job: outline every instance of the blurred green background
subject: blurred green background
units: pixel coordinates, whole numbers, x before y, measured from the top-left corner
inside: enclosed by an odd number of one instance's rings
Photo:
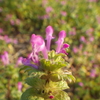
[[[21,81],[25,79],[25,75],[24,73],[19,71],[20,67],[20,62],[19,64],[17,59],[21,56],[26,57],[31,50],[31,48],[29,40],[32,33],[38,34],[43,36],[45,39],[45,28],[49,25],[51,25],[54,29],[54,35],[57,40],[58,36],[59,31],[64,30],[67,32],[67,37],[66,35],[65,42],[71,45],[68,51],[68,58],[65,59],[70,62],[69,63],[70,69],[71,70],[73,74],[76,78],[76,82],[74,83],[69,83],[71,88],[67,91],[72,100],[100,100],[100,0],[46,0],[0,0],[0,56],[0,100],[19,100],[20,96],[27,86]],[[5,65],[2,60],[1,57],[3,55],[4,51],[7,51],[9,55],[9,64]],[[18,87],[19,81],[22,85],[21,92]],[[52,44],[52,48],[56,47],[54,46],[55,41],[53,39]]]

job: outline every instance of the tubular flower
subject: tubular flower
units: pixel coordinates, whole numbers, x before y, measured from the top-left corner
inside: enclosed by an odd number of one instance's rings
[[[31,54],[30,54],[29,58],[32,58],[33,62],[34,60],[36,64],[37,61],[38,62],[38,58],[37,53],[41,51],[42,52],[45,59],[49,58],[48,57],[47,52],[45,45],[45,43],[42,37],[38,35],[32,34],[30,42],[31,42],[32,48],[33,49]],[[34,59],[33,60],[33,58],[34,58]],[[36,60],[36,61],[35,61],[35,60]]]
[[[65,44],[67,43],[63,44],[62,48],[60,49],[60,53],[64,53],[64,54],[68,55],[68,53],[66,53],[66,49],[69,48],[69,44]]]
[[[5,50],[3,55],[1,55],[1,59],[4,65],[8,65],[9,63],[9,58],[7,50],[6,52]]]
[[[42,52],[44,58],[47,59],[48,59],[48,53],[50,50],[51,40],[55,37],[52,36],[53,32],[53,28],[50,26],[49,25],[46,29],[46,45],[45,47],[45,42],[43,38],[39,35],[32,34],[30,41],[30,42],[32,46],[32,51],[29,55],[28,58],[23,58],[22,63],[25,65],[30,66],[37,69],[40,67],[38,67],[40,63],[39,62],[40,58],[39,57],[39,52]],[[63,44],[64,40],[64,39],[66,36],[66,32],[63,30],[59,32],[59,37],[56,43],[57,45],[56,49],[56,53],[63,53],[67,55],[69,53],[66,53],[66,50],[69,46],[69,44]],[[33,65],[31,62],[31,61],[34,63]]]
[[[19,57],[16,63],[16,66],[14,67],[18,67],[19,65],[23,65],[22,64],[23,57]]]
[[[64,40],[65,36],[66,38],[66,33],[63,29],[61,32],[60,30],[58,41],[56,42],[57,44],[56,52],[59,53],[63,44]]]
[[[30,66],[36,69],[38,69],[38,66],[34,65],[36,64],[31,64],[31,60],[26,58],[23,58],[22,63],[27,66]]]
[[[46,43],[47,50],[50,50],[51,39],[55,38],[52,36],[53,32],[53,28],[50,26],[49,25],[46,29],[46,35],[47,45]]]
[[[22,88],[22,84],[23,83],[19,82],[17,84],[18,91],[20,91],[21,93]]]

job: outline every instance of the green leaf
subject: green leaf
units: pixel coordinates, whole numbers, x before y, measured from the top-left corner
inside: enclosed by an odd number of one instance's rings
[[[51,73],[50,79],[51,81],[56,82],[61,81],[61,78],[59,74],[55,73],[53,73],[52,75]]]
[[[29,85],[37,89],[39,89],[43,88],[43,87],[45,83],[46,82],[38,77],[30,77],[28,78],[27,78],[25,82]]]
[[[49,59],[48,60],[46,59],[41,59],[40,62],[40,66],[41,64],[40,68],[45,71],[54,71],[59,69],[63,67],[66,67],[68,63],[67,63],[63,57],[66,55],[62,53],[57,54],[59,53],[57,53],[53,50],[48,53]]]
[[[75,83],[75,77],[71,74],[67,74],[66,77],[70,82],[74,81]]]
[[[61,70],[57,71],[54,73],[55,72],[51,73],[50,78],[50,80],[54,81],[52,82],[64,81],[69,80],[70,82],[73,81],[75,82],[75,79],[71,72],[67,70],[67,72],[63,71],[64,70]]]
[[[35,95],[35,90],[34,92],[33,88],[30,88],[26,90],[22,95],[20,100],[30,100],[29,97],[33,95],[34,93]]]
[[[22,66],[22,69],[21,67],[20,71],[24,70],[26,72],[30,75],[31,73],[35,73],[40,71],[32,67],[28,66]]]
[[[70,100],[70,98],[67,93],[63,91],[59,91],[57,95],[55,95],[54,99],[51,100]]]
[[[52,50],[52,51],[48,53],[49,59],[50,59],[54,58],[55,54],[56,54],[54,50]]]
[[[39,97],[33,96],[35,97],[30,97],[29,100],[45,100],[41,97]]]
[[[62,60],[55,62],[57,61],[51,61],[53,60],[49,61],[51,60],[41,59],[40,61],[40,65],[42,66],[40,66],[43,70],[48,71],[54,71],[66,66],[67,64],[67,63],[62,61]]]
[[[70,88],[69,87],[66,81],[59,81],[61,82],[56,82],[54,83],[56,88],[59,90],[62,90]]]

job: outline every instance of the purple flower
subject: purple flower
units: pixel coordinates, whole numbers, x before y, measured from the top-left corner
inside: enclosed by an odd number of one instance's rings
[[[85,42],[86,42],[86,40],[84,36],[81,36],[80,39],[80,41]]]
[[[96,76],[96,70],[94,69],[92,69],[90,73],[90,77],[93,78],[97,77]]]
[[[66,38],[66,33],[63,29],[61,32],[60,30],[58,41],[56,42],[57,44],[56,52],[59,53],[63,44],[64,40],[65,36]]]
[[[79,49],[81,49],[82,51],[83,45],[84,44],[80,44]]]
[[[76,28],[72,28],[71,32],[70,30],[68,34],[71,35],[76,35]]]
[[[48,1],[46,0],[42,0],[42,4],[43,6],[47,5]]]
[[[65,44],[67,43],[63,44],[62,49],[61,47],[60,53],[64,53],[64,54],[68,55],[68,53],[66,53],[66,49],[69,48],[69,44]]]
[[[93,28],[89,28],[86,32],[87,35],[91,36],[92,32],[93,34],[94,29]]]
[[[46,13],[49,13],[53,11],[53,8],[49,6],[49,7],[46,8]]]
[[[3,55],[1,55],[1,59],[4,65],[8,65],[9,63],[9,59],[7,50],[6,52],[5,50]]]
[[[52,95],[48,97],[51,99],[53,99],[55,97]]]
[[[88,2],[97,2],[99,0],[88,0]]]
[[[17,85],[18,91],[22,92],[21,91],[22,89],[22,83],[20,82],[19,81]]]
[[[38,16],[39,19],[49,19],[49,15],[47,14],[46,14],[42,16]]]
[[[15,21],[17,25],[19,25],[21,21],[19,20],[21,19],[16,19],[16,21]]]
[[[3,40],[7,43],[12,43],[17,44],[19,42],[15,39],[12,39],[10,38],[6,35],[2,37],[4,38],[1,40]]]
[[[88,39],[92,42],[94,41],[94,37],[92,36]]]
[[[55,38],[52,36],[53,32],[53,28],[50,26],[49,25],[46,29],[46,35],[47,45],[46,43],[47,50],[50,50],[51,39]]]
[[[73,48],[73,52],[76,53],[78,52],[78,48],[74,46]]]
[[[3,40],[4,39],[3,36],[0,35],[0,40]]]
[[[63,5],[66,5],[66,1],[61,1],[62,6]]]
[[[11,25],[15,25],[15,22],[12,18],[10,21]]]
[[[5,21],[12,19],[12,15],[11,14],[7,14],[9,15],[6,15]]]
[[[61,14],[62,16],[66,16],[68,14],[64,11],[62,11]]]
[[[86,51],[83,52],[84,55],[88,55],[88,52]]]
[[[32,51],[29,55],[28,58],[24,58],[22,59],[22,63],[27,66],[30,66],[34,68],[38,69],[39,63],[40,65],[39,61],[39,57],[37,56],[39,56],[39,52],[43,52],[42,53],[45,59],[48,59],[48,52],[50,49],[51,39],[55,38],[52,36],[53,32],[53,28],[50,26],[49,25],[46,29],[46,38],[47,42],[45,47],[45,44],[44,39],[39,35],[32,34],[30,41],[32,46]],[[66,32],[63,30],[59,32],[59,37],[56,43],[57,44],[56,51],[58,53],[60,53],[69,54],[65,52],[67,51],[66,50],[69,46],[69,44],[63,44],[64,40],[64,39],[66,36]],[[31,63],[32,62],[34,63]]]
[[[17,44],[18,42],[15,38],[14,40],[13,38],[12,43]]]
[[[17,65],[22,65],[22,63],[23,57],[19,57],[18,59],[15,67],[19,66]]]
[[[79,86],[83,87],[85,85],[81,82],[79,82]]]
[[[22,61],[23,64],[27,66],[34,67],[32,68],[38,69],[38,66],[34,65],[36,64],[31,64],[31,60],[27,58],[23,58]]]
[[[42,37],[38,35],[32,34],[31,39],[30,41],[32,45],[32,50],[33,48],[32,52],[29,57],[30,58],[34,59],[34,56],[37,61],[38,61],[38,58],[37,53],[41,51],[45,59],[49,58],[48,57],[47,52],[46,46],[45,48],[45,43]],[[33,61],[34,61],[34,60],[33,59]]]
[[[66,24],[66,21],[62,20],[60,20],[61,24]]]

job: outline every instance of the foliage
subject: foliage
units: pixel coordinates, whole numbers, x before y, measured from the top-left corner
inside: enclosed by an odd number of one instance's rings
[[[68,54],[69,60],[66,58],[69,63],[71,64],[67,64],[69,68],[71,66],[72,71],[73,73],[77,78],[76,83],[70,84],[71,89],[70,90],[69,94],[72,99],[73,100],[79,100],[81,99],[86,100],[99,99],[100,95],[99,91],[100,91],[99,85],[100,75],[99,71],[100,69],[100,39],[100,1],[98,0],[74,0],[76,1],[70,0],[54,0],[56,1],[48,0],[0,0],[0,55],[2,55],[4,51],[8,51],[10,56],[10,65],[8,66],[15,66],[16,61],[19,55],[23,55],[26,56],[30,49],[27,45],[27,37],[30,35],[26,35],[36,32],[35,33],[44,35],[44,30],[47,25],[52,25],[55,29],[55,31],[56,35],[59,30],[66,30],[67,34],[65,41],[71,45],[69,50],[68,48],[68,50],[69,56]],[[3,100],[5,100],[5,91],[7,91],[6,85],[8,84],[7,81],[8,79],[5,77],[9,74],[4,75],[9,68],[6,69],[0,59],[0,79],[3,81],[0,81],[0,96],[2,95]],[[20,43],[17,44],[9,43],[8,44],[6,40],[3,40],[1,36],[9,35],[10,37],[17,38],[17,34],[23,34],[24,36],[20,35]],[[22,80],[18,80],[23,77],[23,72],[22,70],[22,74],[17,76],[16,81],[16,86],[12,87],[11,90],[15,88],[15,90],[11,92],[15,95],[11,94],[13,99],[15,100],[16,96],[17,86],[17,82]],[[62,74],[61,76],[53,74],[51,77],[51,79],[57,81],[61,79],[62,79]],[[12,67],[13,70],[9,72],[14,74],[18,73],[18,69]],[[33,70],[28,68],[30,74]],[[26,90],[26,86],[25,89],[23,84],[23,88],[22,91]],[[23,49],[27,48],[28,52],[27,52]],[[23,48],[22,51],[17,49],[20,49]],[[52,45],[52,48],[54,48],[54,45]],[[53,40],[52,44],[55,42]],[[14,70],[17,70],[13,72],[11,72]],[[14,81],[12,80],[12,85]],[[23,41],[25,42],[23,45]],[[15,47],[17,46],[18,48]],[[44,77],[43,75],[42,78]],[[53,75],[53,79],[52,78]]]
[[[25,72],[27,72],[29,76],[30,77],[26,78],[25,82],[31,87],[25,91],[22,95],[21,100],[29,100],[31,96],[32,98],[32,100],[36,100],[34,99],[40,100],[40,98],[44,100],[49,100],[50,98],[48,97],[53,96],[54,96],[53,100],[58,100],[63,99],[61,100],[66,100],[66,98],[68,98],[67,100],[70,100],[69,96],[63,91],[61,90],[64,90],[70,87],[68,86],[66,80],[68,79],[69,81],[69,79],[74,81],[75,79],[69,71],[66,73],[61,69],[64,67],[66,67],[66,62],[65,61],[65,60],[61,57],[65,55],[63,54],[56,54],[55,51],[50,51],[49,54],[48,53],[50,59],[47,60],[42,58],[40,60],[40,65],[38,70],[37,70],[34,68],[29,67],[27,66],[26,68],[26,66],[21,69],[22,71],[24,68]],[[65,63],[65,64],[61,64],[64,63]],[[59,60],[58,58],[59,56]],[[59,63],[59,67],[58,65]],[[31,74],[30,72],[31,70]]]

